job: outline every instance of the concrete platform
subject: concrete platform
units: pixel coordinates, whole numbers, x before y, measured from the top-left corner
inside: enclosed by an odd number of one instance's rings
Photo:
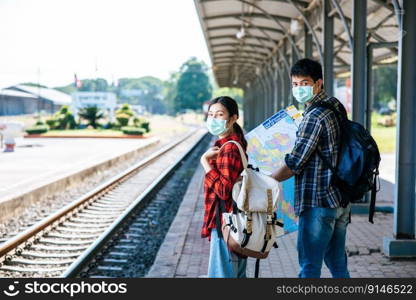
[[[159,142],[156,137],[147,139],[70,139],[66,138],[62,139],[27,139],[21,138],[16,140],[15,152],[10,153],[0,152],[0,211],[0,222],[3,217],[17,212],[40,197],[54,192],[66,186],[80,181],[94,172],[108,168],[119,161],[132,156],[146,148]]]
[[[201,167],[196,171],[176,217],[159,251],[153,266],[146,277],[193,277],[203,276],[207,273],[209,250],[209,240],[200,238],[200,233],[203,217],[203,171]],[[352,277],[416,277],[416,260],[390,260],[382,254],[383,236],[392,235],[393,227],[393,214],[389,213],[376,212],[374,219],[374,224],[368,223],[368,215],[352,215],[352,223],[348,226],[347,243],[347,249],[349,256],[349,270]],[[271,249],[269,257],[261,262],[260,277],[296,277],[299,271],[296,247],[297,232],[278,238],[279,249]],[[379,195],[378,205],[392,204],[391,189],[395,185],[387,180],[391,178],[392,166],[388,163],[395,160],[390,156],[382,167],[382,188]],[[249,259],[246,274],[250,277],[254,277],[254,259]],[[328,269],[324,266],[322,270],[322,277],[331,277]]]

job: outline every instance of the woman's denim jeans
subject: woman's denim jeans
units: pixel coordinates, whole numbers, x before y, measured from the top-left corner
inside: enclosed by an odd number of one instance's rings
[[[300,214],[299,218],[298,239],[297,244],[300,269],[299,277],[308,278],[320,278],[322,265],[324,260],[334,278],[350,278],[347,266],[347,257],[345,249],[346,239],[346,232],[351,208],[349,204],[346,208],[329,208],[315,207],[307,209]]]
[[[219,238],[216,229],[212,229],[211,234],[210,248],[210,252],[208,270],[208,278],[246,278],[246,271],[247,259],[239,257],[235,254],[229,250],[224,240]]]

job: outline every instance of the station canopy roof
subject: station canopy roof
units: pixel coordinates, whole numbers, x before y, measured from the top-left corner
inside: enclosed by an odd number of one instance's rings
[[[214,75],[219,86],[234,86],[245,87],[260,71],[266,64],[272,64],[272,56],[280,60],[282,55],[289,57],[292,48],[295,44],[302,58],[304,48],[304,27],[313,28],[315,36],[313,40],[313,58],[319,61],[321,57],[319,47],[323,50],[322,18],[323,0],[194,0],[211,58]],[[344,76],[350,71],[351,57],[351,44],[353,4],[353,0],[330,0],[331,9],[329,15],[334,17],[334,68],[335,76]],[[367,9],[367,25],[368,43],[395,42],[399,39],[398,14],[395,13],[394,4],[400,5],[402,1],[378,0],[368,0]],[[392,63],[397,59],[398,47],[389,48],[374,48],[373,56],[375,64]]]

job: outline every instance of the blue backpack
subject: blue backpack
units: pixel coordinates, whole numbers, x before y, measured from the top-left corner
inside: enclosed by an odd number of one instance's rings
[[[323,161],[326,167],[330,168],[334,176],[331,184],[340,190],[342,197],[342,204],[344,207],[350,203],[360,203],[367,192],[371,191],[371,197],[369,209],[369,222],[373,223],[373,218],[375,210],[376,193],[378,192],[377,185],[377,181],[379,173],[379,166],[381,159],[379,150],[377,144],[368,131],[359,123],[349,120],[345,111],[341,112],[332,104],[327,102],[320,101],[312,105],[315,107],[323,107],[329,109],[334,112],[341,129],[340,142],[340,150],[337,165],[334,167],[328,159],[323,155],[319,149],[317,151],[318,155]]]

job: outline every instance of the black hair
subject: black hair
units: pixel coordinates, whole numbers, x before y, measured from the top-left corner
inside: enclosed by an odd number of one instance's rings
[[[235,115],[239,116],[238,104],[237,103],[233,98],[226,96],[221,96],[216,98],[215,98],[210,101],[208,109],[214,104],[219,103],[223,105],[227,110],[231,118],[234,114]],[[237,122],[236,121],[233,125],[233,127],[234,131],[238,134],[242,143],[243,148],[247,150],[247,142],[244,136],[244,134],[243,130]]]
[[[306,58],[297,61],[292,67],[290,73],[291,76],[308,76],[312,78],[315,83],[318,79],[323,79],[322,68],[321,64],[319,62]]]

